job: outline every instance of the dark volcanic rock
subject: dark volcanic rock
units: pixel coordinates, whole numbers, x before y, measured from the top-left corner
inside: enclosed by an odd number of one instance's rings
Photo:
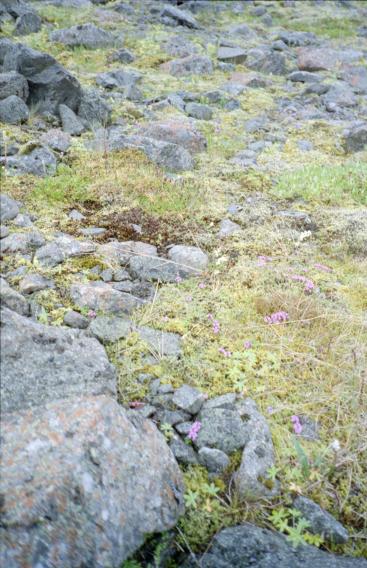
[[[164,531],[174,526],[183,510],[183,484],[178,466],[163,437],[152,423],[135,416],[129,419],[123,408],[110,398],[102,396],[53,403],[40,410],[8,415],[2,424],[2,464],[4,473],[1,477],[2,509],[1,542],[1,565],[8,568],[23,566],[104,567],[118,568],[143,542],[147,534]]]
[[[24,101],[19,97],[15,95],[12,95],[0,101],[0,121],[9,124],[19,124],[28,120],[29,116],[29,112],[27,107]]]
[[[5,99],[10,96],[14,95],[26,101],[29,94],[29,90],[27,80],[23,76],[18,73],[12,71],[7,73],[0,73],[0,100]]]
[[[85,24],[77,25],[70,28],[57,30],[50,33],[50,41],[61,43],[69,47],[73,47],[82,46],[89,49],[95,49],[115,46],[117,42],[116,38],[112,33],[97,27],[91,23],[87,23]]]

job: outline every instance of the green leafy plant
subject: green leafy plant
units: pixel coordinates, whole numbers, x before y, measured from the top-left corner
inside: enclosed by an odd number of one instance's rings
[[[320,546],[323,542],[322,536],[318,535],[314,535],[307,531],[310,526],[309,522],[301,516],[301,512],[295,509],[281,507],[281,508],[273,510],[270,516],[270,520],[276,529],[287,535],[287,538],[291,543],[295,547],[305,543],[312,544],[315,546]]]

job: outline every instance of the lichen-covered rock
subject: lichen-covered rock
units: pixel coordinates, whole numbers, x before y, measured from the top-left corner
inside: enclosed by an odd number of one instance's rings
[[[37,231],[33,231],[29,232],[17,233],[12,233],[8,235],[8,236],[1,240],[0,247],[0,252],[4,254],[25,253],[31,252],[33,250],[43,246],[45,242],[43,235]]]
[[[57,162],[55,155],[47,146],[38,146],[27,153],[10,156],[4,161],[7,172],[11,175],[17,175],[30,174],[41,177],[55,174],[56,170]]]
[[[85,23],[67,28],[53,31],[50,35],[50,40],[53,42],[61,43],[69,47],[76,47],[81,46],[90,49],[95,49],[115,46],[117,42],[117,39],[114,34],[98,27],[91,23]]]
[[[63,328],[43,325],[4,308],[1,314],[1,367],[2,371],[1,392],[2,408],[3,412],[11,412],[34,406],[40,406],[54,400],[85,395],[114,394],[116,389],[114,369],[108,360],[103,347],[95,339],[86,337],[83,333]]]
[[[116,315],[129,314],[137,307],[141,306],[144,301],[127,293],[117,291],[107,284],[102,282],[92,282],[87,284],[73,284],[70,290],[70,294],[73,301],[79,308],[88,308],[97,312]]]
[[[202,75],[211,74],[213,71],[213,67],[211,59],[207,56],[195,55],[191,55],[186,57],[174,60],[164,63],[160,66],[162,70],[174,76],[179,77],[190,75]]]
[[[0,101],[0,122],[11,124],[20,124],[27,121],[29,117],[29,113],[28,108],[23,100],[19,97],[15,95],[12,95]]]
[[[25,101],[27,100],[29,92],[28,83],[26,79],[21,75],[13,71],[6,73],[0,73],[0,100],[6,99],[8,96],[14,95],[20,98]]]
[[[30,308],[28,303],[26,299],[14,289],[10,287],[6,280],[0,277],[0,295],[1,305],[6,307],[16,312],[21,315],[25,316],[29,315]]]
[[[197,389],[188,385],[184,385],[176,390],[172,400],[175,405],[179,408],[193,415],[197,414],[200,410],[206,398],[204,394]]]
[[[176,264],[179,270],[187,275],[194,274],[199,274],[207,268],[209,261],[208,256],[198,247],[180,245],[176,245],[169,249],[168,255],[169,259]]]
[[[163,437],[152,423],[135,417],[129,419],[122,407],[109,397],[102,396],[52,403],[40,410],[8,415],[2,424],[2,461],[1,492],[4,497],[2,504],[1,550],[1,564],[9,568],[24,566],[52,566],[76,568],[82,566],[119,568],[124,560],[142,544],[147,534],[164,531],[174,526],[183,510],[183,488],[181,475],[176,462]]]
[[[144,136],[167,142],[181,146],[193,154],[204,151],[208,145],[203,134],[191,123],[187,120],[170,119],[168,120],[153,122],[142,127],[140,131]]]
[[[344,138],[344,142],[345,150],[350,153],[361,151],[367,146],[367,123],[354,125],[347,131]]]
[[[335,519],[335,518],[313,501],[303,496],[298,496],[294,501],[292,507],[301,512],[303,518],[309,521],[310,525],[307,530],[315,534],[321,535],[328,541],[338,544],[342,544],[348,541],[349,535],[345,527]]]
[[[16,201],[5,194],[0,194],[0,221],[2,222],[14,219],[18,215],[19,211],[19,207]]]
[[[201,423],[201,428],[195,441],[195,445],[199,448],[206,447],[218,449],[228,454],[244,447],[249,439],[249,432],[245,427],[240,417],[239,413],[235,410],[223,408],[215,408],[211,409],[203,409],[199,414],[198,419]]]

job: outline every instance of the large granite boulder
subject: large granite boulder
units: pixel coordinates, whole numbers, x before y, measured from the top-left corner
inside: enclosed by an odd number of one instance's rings
[[[96,339],[86,337],[83,332],[57,327],[45,326],[6,308],[1,311],[1,399],[3,412],[10,412],[44,404],[60,399],[93,394],[115,393],[115,370],[108,360],[104,348]]]
[[[147,534],[164,531],[175,525],[183,508],[183,486],[179,468],[163,437],[152,422],[136,418],[129,419],[123,408],[110,397],[101,396],[51,403],[44,408],[6,415],[2,425],[3,474],[1,479],[2,511],[0,564],[9,568],[17,568],[21,566],[46,567],[103,567],[120,568],[123,561],[142,544]],[[88,349],[88,357],[92,356],[94,349]]]

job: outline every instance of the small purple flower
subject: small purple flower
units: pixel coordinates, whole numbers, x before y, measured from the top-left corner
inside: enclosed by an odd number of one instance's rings
[[[97,314],[96,313],[94,310],[89,310],[88,314],[87,315],[88,317],[92,319],[93,318],[95,318]]]
[[[293,428],[294,432],[296,435],[300,435],[302,431],[303,428],[299,418],[297,415],[292,415],[291,417],[291,421],[293,425]]]
[[[195,441],[197,438],[202,425],[200,421],[195,421],[192,425],[189,432],[187,436],[187,438],[193,441]]]
[[[182,279],[179,274],[177,274],[175,280],[176,283],[178,283],[182,282]]]
[[[220,347],[218,351],[222,354],[223,354],[224,357],[231,357],[232,353],[228,350],[227,351],[224,347]]]
[[[268,263],[272,262],[272,258],[268,256],[263,255],[259,255],[261,256],[258,256],[258,261],[257,265],[262,267],[267,265]]]
[[[305,292],[310,293],[312,292],[315,287],[315,285],[313,281],[309,279],[302,275],[291,275],[290,278],[295,281],[302,282],[305,284],[305,289],[304,287]]]
[[[248,340],[247,339],[244,343],[244,348],[247,349],[251,349],[252,347],[252,342]]]
[[[162,317],[162,321],[167,322],[169,321],[169,319],[167,315],[166,315]]]
[[[186,296],[186,298],[185,298],[187,302],[191,302],[193,298],[191,297],[193,296]]]
[[[218,334],[220,330],[220,325],[218,321],[217,320],[213,320],[213,332],[214,334]]]
[[[267,316],[265,316],[264,321],[269,324],[278,324],[283,323],[289,320],[289,315],[287,312],[283,311],[277,311],[279,312],[274,312],[274,313]]]
[[[270,415],[274,413],[274,408],[272,406],[268,406],[267,409],[267,413],[270,414]]]
[[[202,289],[206,288],[206,284],[204,282],[200,282],[198,286],[199,286],[200,289]]]

